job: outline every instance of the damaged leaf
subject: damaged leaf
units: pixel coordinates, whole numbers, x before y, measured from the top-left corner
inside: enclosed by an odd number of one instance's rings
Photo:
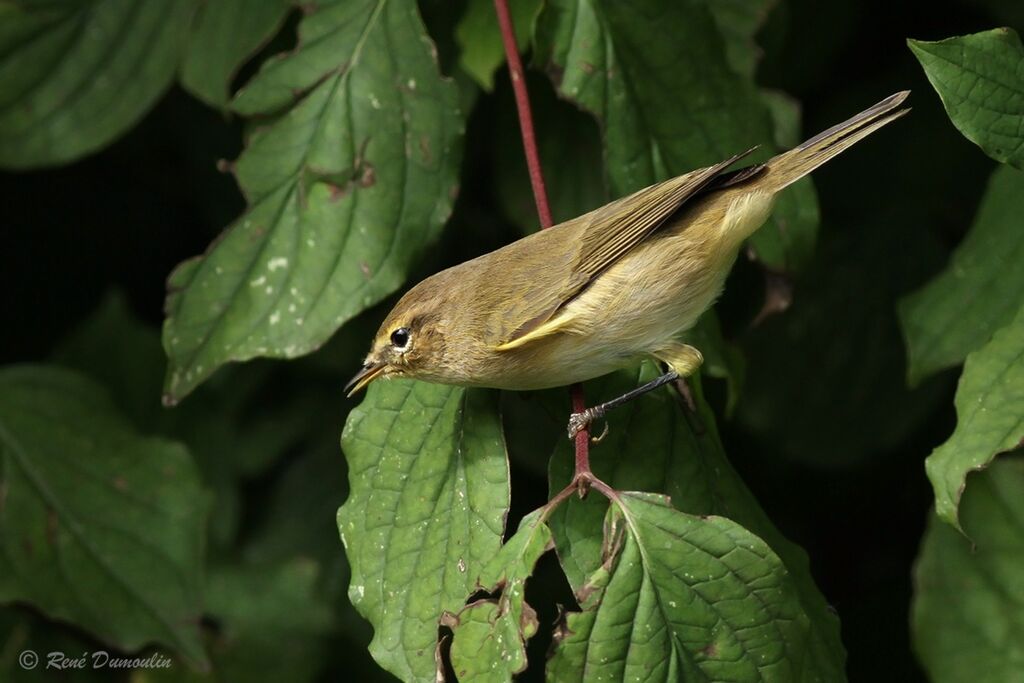
[[[526,642],[536,633],[538,626],[535,611],[525,601],[525,585],[539,557],[550,548],[552,542],[550,530],[537,511],[523,518],[517,531],[485,567],[478,582],[482,589],[496,594],[496,598],[484,598],[471,603],[447,620],[453,631],[450,653],[452,667],[460,681],[511,681],[513,675],[527,669]]]

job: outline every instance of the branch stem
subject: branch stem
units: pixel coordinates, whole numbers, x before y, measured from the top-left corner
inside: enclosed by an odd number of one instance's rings
[[[494,0],[495,7],[516,103],[523,145],[532,189],[541,227],[545,229],[552,226],[552,217],[537,146],[525,76],[516,41],[514,28],[507,0]],[[579,431],[575,437],[575,472],[572,485],[582,498],[592,486],[605,495],[614,490],[593,476],[589,460],[590,431],[588,427]],[[586,407],[582,384],[576,383],[571,388],[573,412],[582,412]],[[560,493],[550,502],[556,505],[565,499]]]

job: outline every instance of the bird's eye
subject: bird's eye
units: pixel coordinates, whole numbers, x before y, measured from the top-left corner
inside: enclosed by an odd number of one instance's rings
[[[410,339],[410,332],[408,328],[402,327],[393,331],[390,337],[391,342],[394,347],[398,349],[404,349],[408,346]]]

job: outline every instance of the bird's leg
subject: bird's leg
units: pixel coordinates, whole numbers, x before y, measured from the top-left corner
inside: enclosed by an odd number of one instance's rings
[[[568,426],[569,439],[573,439],[578,432],[595,420],[603,418],[607,412],[666,384],[689,376],[699,368],[703,361],[702,355],[695,347],[679,342],[674,342],[668,346],[654,353],[655,358],[666,363],[669,371],[651,381],[618,397],[582,411],[571,414]]]

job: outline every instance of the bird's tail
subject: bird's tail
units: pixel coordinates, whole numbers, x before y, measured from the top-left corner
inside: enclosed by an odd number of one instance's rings
[[[898,109],[911,92],[902,91],[892,95],[857,115],[811,138],[794,149],[779,155],[767,162],[763,177],[763,186],[773,192],[781,190],[809,173],[880,128],[910,111],[910,108]]]

